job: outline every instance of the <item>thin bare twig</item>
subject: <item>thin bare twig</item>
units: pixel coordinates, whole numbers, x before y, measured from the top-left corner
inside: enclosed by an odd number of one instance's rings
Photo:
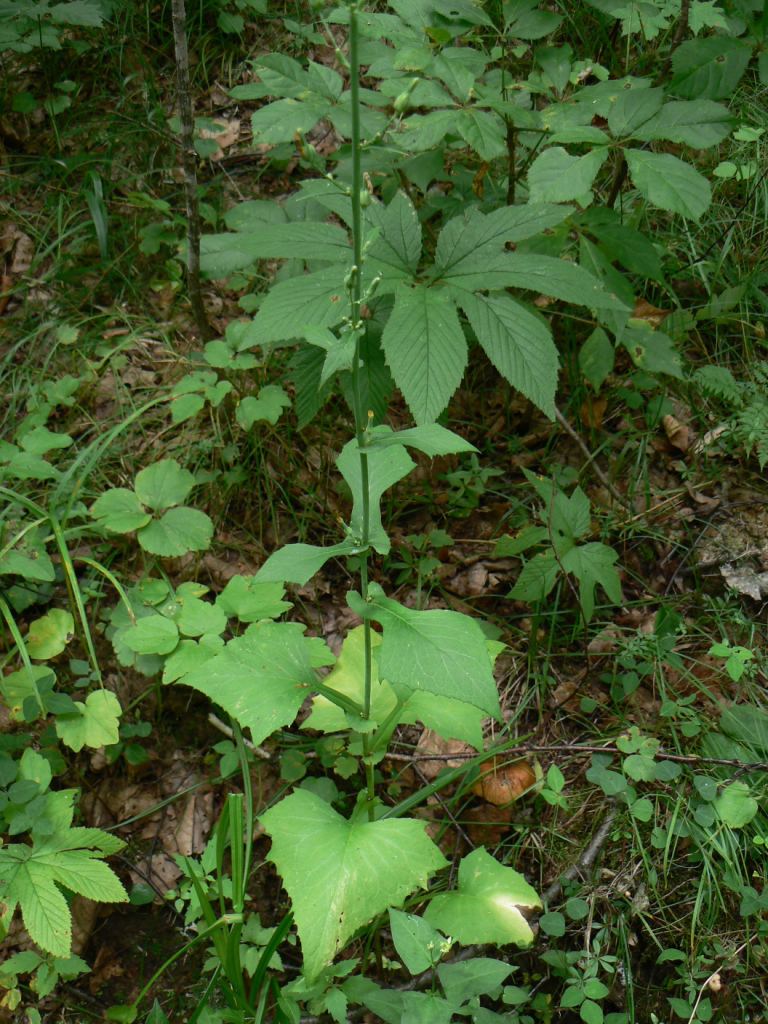
[[[596,463],[595,456],[586,445],[581,437],[568,422],[558,408],[555,408],[555,416],[558,423],[562,428],[576,443],[591,465],[596,475],[614,500],[623,508],[630,513],[634,511],[628,501],[615,487]]]
[[[185,0],[172,0],[172,18],[176,63],[178,100],[181,125],[181,157],[184,181],[187,216],[187,277],[190,302],[196,326],[203,339],[209,339],[212,335],[203,304],[200,277],[200,247],[201,225],[197,186],[196,154],[194,148],[194,125],[189,68]]]

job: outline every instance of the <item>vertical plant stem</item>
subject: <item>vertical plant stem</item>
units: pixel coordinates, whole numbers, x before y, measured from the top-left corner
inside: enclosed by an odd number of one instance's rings
[[[193,143],[194,129],[187,40],[185,0],[172,0],[172,17],[177,76],[177,87],[181,127],[181,153],[187,215],[187,277],[189,297],[196,326],[202,338],[207,339],[213,335],[205,313],[200,282],[200,244],[201,226],[197,187],[196,156]]]
[[[353,266],[351,276],[351,320],[355,338],[355,349],[352,370],[355,426],[360,462],[362,498],[362,527],[360,563],[360,577],[361,595],[365,602],[368,595],[368,548],[370,525],[370,506],[368,457],[366,452],[368,413],[364,408],[360,376],[361,364],[361,342],[363,338],[363,325],[361,320],[362,220],[361,194],[363,187],[361,164],[358,9],[357,4],[353,2],[350,6],[349,39],[349,63],[352,122],[352,179],[351,194],[353,249]],[[363,718],[370,719],[372,678],[372,645],[370,619],[364,619],[364,683]],[[373,820],[375,791],[373,766],[370,760],[370,739],[368,733],[362,734],[369,818]]]

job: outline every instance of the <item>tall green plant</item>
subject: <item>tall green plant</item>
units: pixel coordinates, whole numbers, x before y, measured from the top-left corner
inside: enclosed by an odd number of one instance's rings
[[[504,243],[562,219],[561,211],[548,207],[511,208],[487,217],[475,211],[446,225],[431,267],[418,271],[422,235],[414,205],[402,192],[387,206],[371,199],[362,168],[371,146],[364,139],[366,106],[360,81],[360,12],[354,4],[348,10],[350,177],[346,187],[337,179],[323,181],[324,194],[350,231],[320,222],[285,224],[261,234],[260,253],[289,258],[308,248],[325,267],[274,285],[265,296],[253,326],[260,341],[281,341],[301,335],[322,351],[325,376],[342,374],[356,429],[336,463],[352,494],[352,513],[343,538],[329,548],[295,543],[273,553],[253,580],[254,588],[306,581],[332,557],[356,556],[360,586],[346,597],[363,622],[360,631],[349,635],[334,671],[321,681],[316,669],[335,660],[321,640],[305,637],[302,625],[262,618],[223,646],[192,640],[188,655],[196,667],[175,675],[178,681],[208,694],[259,742],[294,720],[306,696],[315,693],[314,728],[334,728],[339,715],[348,735],[348,751],[360,761],[364,782],[351,817],[345,817],[314,792],[299,787],[259,818],[272,842],[270,855],[288,891],[301,943],[307,983],[315,982],[359,929],[427,884],[447,863],[420,821],[407,816],[408,805],[386,806],[377,795],[376,768],[396,724],[423,720],[449,736],[468,735],[478,748],[482,746],[481,720],[501,717],[492,667],[493,646],[478,621],[450,610],[413,610],[390,598],[370,576],[371,558],[391,548],[380,510],[381,495],[414,468],[408,447],[433,455],[474,450],[464,439],[434,422],[460,380],[466,360],[466,342],[457,314],[457,305],[483,310],[492,302],[479,292],[488,285],[478,276],[489,258],[504,262]],[[532,936],[519,908],[539,905],[535,892],[515,870],[498,865],[481,873],[461,872],[459,893],[442,895],[440,926],[482,940],[483,925],[468,926],[482,904],[505,908],[491,916],[487,941],[526,943]],[[392,310],[381,342],[419,425],[397,432],[375,421],[376,328],[371,310]],[[544,324],[537,320],[542,345],[532,342],[528,390],[550,409],[558,363]],[[586,273],[580,282],[611,305],[613,301]],[[495,301],[510,318],[515,313],[501,294]]]

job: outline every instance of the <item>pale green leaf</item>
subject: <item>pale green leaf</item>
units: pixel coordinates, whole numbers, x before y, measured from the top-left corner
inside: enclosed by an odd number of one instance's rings
[[[58,714],[55,720],[57,736],[74,751],[79,751],[85,746],[96,748],[117,743],[119,739],[120,704],[116,696],[109,690],[96,690],[89,694],[85,702],[75,702],[78,714]]]
[[[722,790],[714,802],[715,810],[721,821],[730,828],[737,829],[743,828],[753,820],[759,809],[758,801],[752,795],[748,783],[737,781],[731,783]]]
[[[583,156],[573,156],[561,147],[550,147],[534,160],[529,169],[528,176],[531,203],[558,202],[577,199],[582,205],[588,205],[592,200],[591,188],[596,175],[607,158],[609,152],[607,146],[593,149]]]
[[[280,281],[270,289],[260,307],[253,323],[254,336],[260,345],[303,337],[308,327],[333,327],[350,313],[348,292],[344,285],[344,271],[337,267],[330,267],[316,272]]]
[[[562,556],[561,562],[564,570],[576,576],[580,583],[579,594],[580,605],[586,622],[591,620],[594,609],[594,598],[595,586],[599,583],[613,604],[620,605],[623,600],[620,577],[615,565],[619,555],[613,548],[599,542],[591,542],[586,544],[573,547]]]
[[[300,543],[287,545],[272,553],[254,577],[257,583],[291,582],[303,585],[332,558],[350,554],[356,550],[356,545],[350,537],[337,544],[326,547]]]
[[[702,99],[716,100],[730,98],[748,65],[752,54],[752,47],[749,42],[724,35],[717,35],[704,38],[688,40],[678,47],[672,55],[673,78],[669,85],[670,92],[691,100]]]
[[[547,324],[505,294],[485,296],[462,291],[459,301],[482,347],[497,369],[509,383],[528,398],[553,420],[555,415],[554,402],[559,366],[558,354]]]
[[[169,618],[159,614],[150,614],[140,618],[137,623],[126,630],[122,636],[122,642],[131,650],[139,654],[169,654],[175,647],[179,638],[179,631],[176,623]]]
[[[285,98],[261,107],[252,116],[251,122],[254,141],[273,144],[293,141],[297,133],[303,135],[310,130],[329,112],[330,106],[328,101],[319,97],[310,95],[306,100]]]
[[[622,334],[621,341],[637,366],[652,373],[662,373],[679,379],[683,378],[681,358],[671,338],[662,332],[654,330],[647,326],[636,328],[632,327],[626,328]]]
[[[292,607],[291,603],[283,599],[285,589],[281,582],[258,582],[254,576],[242,576],[238,575],[231,578],[216,599],[216,605],[220,607],[230,619],[234,617],[245,623],[255,622],[265,618],[277,618]]]
[[[242,429],[249,430],[255,422],[264,420],[274,426],[280,417],[283,409],[290,406],[291,400],[282,387],[275,385],[267,385],[259,390],[258,397],[247,396],[237,405],[236,416],[237,422]]]
[[[397,688],[402,687],[408,690],[422,690],[469,703],[494,716],[499,714],[498,696],[485,635],[476,621],[459,613],[446,610],[415,611],[385,597],[381,587],[371,583],[368,603],[355,611],[367,613],[384,628],[379,667],[381,675]]]
[[[171,654],[165,659],[163,667],[162,680],[165,685],[174,682],[186,674],[201,667],[222,651],[224,647],[224,641],[220,635],[203,635],[199,641],[185,639],[180,641]]]
[[[632,181],[644,197],[650,202],[663,209],[698,221],[711,203],[711,189],[707,180],[691,166],[670,154],[664,153],[660,154],[634,149],[624,152]]]
[[[227,616],[219,604],[212,604],[195,596],[181,596],[177,592],[178,611],[174,617],[179,632],[186,637],[198,637],[204,635],[214,635],[222,633],[227,627]],[[143,617],[138,625],[149,620]]]
[[[478,944],[506,945],[512,943],[521,946],[529,945],[533,939],[533,933],[521,910],[541,907],[540,897],[519,872],[498,863],[484,848],[478,848],[462,859],[459,869],[457,891],[435,896],[431,901],[424,916],[428,922],[463,945]]]
[[[195,484],[195,478],[189,471],[181,467],[175,460],[165,459],[144,469],[137,474],[134,486],[137,497],[145,505],[155,511],[162,511],[182,503]]]
[[[522,241],[562,222],[573,210],[569,207],[541,204],[502,207],[487,216],[474,208],[462,217],[453,218],[441,230],[435,253],[435,277],[451,281],[468,273],[482,273],[490,257],[496,257],[504,251],[505,243]],[[486,287],[479,283],[478,288]]]
[[[74,441],[69,435],[53,432],[44,426],[37,426],[18,437],[18,443],[23,450],[33,455],[44,456],[51,450],[68,448]]]
[[[382,344],[394,381],[402,393],[417,423],[421,424],[434,421],[445,408],[461,381],[467,361],[467,345],[454,305],[445,294],[418,283],[413,288],[401,287],[396,291],[394,308],[382,334]]]
[[[484,995],[493,995],[500,987],[515,968],[512,964],[485,957],[475,957],[465,962],[440,964],[436,970],[447,999],[455,1006],[461,1004],[474,997]]]
[[[180,682],[205,694],[244,728],[250,729],[254,743],[259,744],[277,728],[291,724],[316,680],[313,642],[304,636],[304,627],[297,623],[276,623],[266,620],[248,627],[244,634],[229,641],[224,650],[198,668],[181,677]]]
[[[446,938],[421,917],[390,908],[389,913],[390,929],[394,946],[397,954],[411,974],[415,975],[427,970],[439,961],[446,943]]]
[[[455,119],[453,131],[458,132],[467,143],[484,161],[489,162],[505,154],[506,150],[506,127],[504,121],[498,114],[473,106],[459,110]]]
[[[368,540],[372,547],[381,554],[388,554],[391,544],[381,519],[381,498],[386,491],[410,472],[416,466],[401,444],[382,448],[372,448],[363,456],[367,461],[368,474],[369,522]],[[363,521],[364,511],[362,470],[360,453],[355,439],[345,445],[337,460],[338,468],[352,492],[353,502],[350,526],[354,540],[357,544],[362,544]]]
[[[531,253],[504,252],[488,261],[484,267],[451,276],[450,283],[464,290],[495,290],[511,287],[531,291],[565,301],[597,309],[607,309],[627,312],[627,308],[616,296],[605,290],[597,278],[581,267],[567,260]]]
[[[166,557],[177,557],[193,551],[206,550],[210,545],[213,533],[213,523],[206,514],[198,510],[183,506],[169,509],[159,520],[153,520],[150,524],[138,531],[137,537],[141,546],[150,553]]]
[[[149,523],[151,517],[143,507],[135,492],[126,488],[116,488],[105,491],[92,505],[90,511],[91,516],[97,520],[99,525],[112,532],[119,533],[126,533],[136,530]]]
[[[424,823],[400,819],[347,821],[323,799],[305,790],[298,790],[261,816],[260,820],[273,842],[269,858],[275,865],[291,898],[304,958],[304,972],[312,980],[330,963],[359,928],[390,907],[400,905],[412,891],[426,886],[429,875],[447,864],[442,853],[426,836]]]
[[[661,108],[665,91],[661,88],[647,88],[645,89],[625,89],[619,90],[610,108],[608,115],[608,125],[613,136],[617,138],[636,137],[658,112]]]
[[[46,660],[54,657],[61,653],[74,635],[74,620],[72,614],[64,609],[54,608],[41,617],[32,622],[26,640],[27,651],[31,658],[38,660]]]
[[[382,290],[387,282],[411,279],[415,274],[421,253],[422,241],[421,226],[413,204],[403,192],[398,192],[393,200],[386,206],[375,204],[366,209],[366,218],[369,224],[378,231],[378,235],[366,251],[366,268],[382,276]]]
[[[693,148],[704,149],[716,145],[728,136],[734,124],[734,119],[726,106],[706,99],[697,99],[689,101],[675,101],[665,104],[657,114],[640,129],[634,132],[635,137],[643,140],[664,139],[687,145]]]
[[[376,426],[369,431],[369,448],[380,448],[398,445],[414,448],[431,457],[436,457],[450,454],[468,452],[477,452],[476,447],[457,434],[436,423],[432,423],[395,432],[386,426]]]

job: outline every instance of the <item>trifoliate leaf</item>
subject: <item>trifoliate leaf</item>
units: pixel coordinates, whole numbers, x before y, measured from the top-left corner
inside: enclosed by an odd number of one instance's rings
[[[121,709],[118,699],[110,690],[97,690],[89,694],[85,702],[76,702],[77,714],[56,715],[56,731],[61,741],[75,751],[79,751],[85,746],[96,748],[117,743],[119,739],[119,724]]]

